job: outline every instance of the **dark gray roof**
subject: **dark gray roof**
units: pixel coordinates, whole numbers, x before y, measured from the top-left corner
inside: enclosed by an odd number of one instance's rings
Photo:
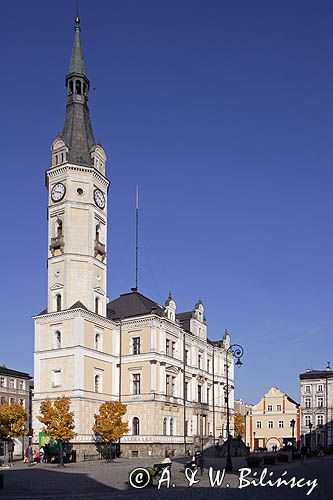
[[[80,35],[81,30],[79,26],[80,20],[76,17],[76,25],[74,29],[75,33],[74,41],[72,51],[69,70],[69,74],[72,73],[76,73],[86,75],[86,69],[81,42]]]
[[[22,372],[15,370],[10,369],[4,366],[1,366],[0,364],[0,374],[3,375],[11,376],[16,377],[28,379],[30,379],[32,378],[28,373]]]
[[[150,314],[156,314],[159,316],[164,316],[164,308],[154,301],[136,291],[133,291],[129,293],[120,295],[119,298],[112,301],[107,304],[107,317],[112,320],[118,320],[124,318],[132,317]]]
[[[301,380],[311,379],[326,378],[332,378],[333,376],[333,372],[330,368],[325,370],[313,370],[303,373],[299,376]]]
[[[76,18],[75,34],[70,64],[69,72],[66,78],[66,86],[68,86],[70,81],[73,76],[77,77],[85,87],[85,92],[82,87],[81,95],[73,95],[68,90],[67,95],[67,104],[63,130],[61,136],[65,143],[69,147],[68,157],[68,161],[73,164],[92,166],[93,164],[90,153],[96,144],[89,113],[88,103],[89,83],[87,76],[80,36],[79,20]]]
[[[189,312],[185,312],[176,314],[176,318],[179,322],[182,327],[182,328],[191,333],[190,330],[190,320],[193,316],[193,311],[187,311]]]
[[[86,306],[80,301],[78,301],[74,303],[69,309],[73,309],[80,308],[86,310],[88,310]]]

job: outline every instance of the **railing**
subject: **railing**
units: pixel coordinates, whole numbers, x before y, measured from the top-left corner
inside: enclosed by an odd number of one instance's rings
[[[62,236],[58,236],[56,237],[52,237],[51,240],[50,249],[53,254],[54,252],[54,250],[59,249],[62,251],[62,250],[64,246],[64,237]]]
[[[105,258],[106,254],[106,245],[102,243],[97,240],[95,240],[94,250],[95,252],[95,258],[97,255],[101,255],[103,259]]]
[[[161,443],[169,443],[176,444],[184,442],[184,436],[175,436],[151,435],[147,436],[143,435],[126,435],[120,441],[129,443],[133,442],[140,443],[146,442]],[[187,442],[193,442],[193,436],[187,436],[186,439]]]

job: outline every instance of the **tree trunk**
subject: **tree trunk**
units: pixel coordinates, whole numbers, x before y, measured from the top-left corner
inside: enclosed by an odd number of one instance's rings
[[[64,464],[63,449],[63,441],[61,441],[60,454],[60,464],[63,468]]]

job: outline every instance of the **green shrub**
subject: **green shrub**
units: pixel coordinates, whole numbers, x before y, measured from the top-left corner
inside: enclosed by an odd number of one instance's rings
[[[259,467],[262,459],[260,456],[248,456],[250,457],[246,457],[246,462],[248,467]]]
[[[275,456],[269,455],[263,457],[264,464],[269,465],[274,465],[276,463],[276,459]]]
[[[279,453],[277,456],[277,461],[280,462],[288,462],[288,456],[287,454]]]

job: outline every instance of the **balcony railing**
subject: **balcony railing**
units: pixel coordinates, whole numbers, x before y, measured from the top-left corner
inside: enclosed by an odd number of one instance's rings
[[[64,237],[62,236],[58,236],[56,237],[52,237],[51,239],[50,250],[52,253],[53,254],[56,249],[60,249],[60,250],[63,254],[64,242]]]
[[[106,256],[106,245],[97,240],[95,240],[94,250],[95,254],[95,256],[96,258],[99,254],[102,258],[103,261]]]

